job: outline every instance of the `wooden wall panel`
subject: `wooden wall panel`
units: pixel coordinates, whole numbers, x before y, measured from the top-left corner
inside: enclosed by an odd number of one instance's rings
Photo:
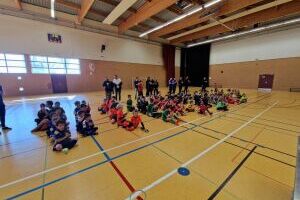
[[[213,85],[215,83],[220,84],[224,87],[245,88],[253,89],[257,89],[258,83],[259,74],[274,74],[274,81],[273,90],[289,90],[289,88],[294,87],[300,88],[300,80],[299,76],[300,72],[300,57],[297,58],[289,58],[268,60],[247,62],[234,63],[213,65],[210,66],[210,77],[212,78],[209,85]]]
[[[103,90],[102,85],[103,80],[107,75],[111,80],[115,74],[119,75],[122,79],[124,88],[131,88],[131,81],[136,75],[142,78],[146,78],[148,76],[155,78],[159,80],[161,86],[166,86],[166,72],[163,66],[142,64],[129,63],[115,62],[105,61],[85,60],[81,60],[81,75],[67,75],[68,90],[70,93],[75,92],[79,92],[98,91]],[[33,95],[52,94],[52,89],[50,75],[46,75],[34,74],[29,73],[27,74],[0,74],[0,83],[4,88],[6,96],[24,96]],[[89,63],[93,63],[95,67],[94,73],[90,74],[91,71],[89,67]],[[19,91],[19,87],[23,87],[25,91],[21,92]],[[22,80],[17,79],[18,76],[22,76]]]

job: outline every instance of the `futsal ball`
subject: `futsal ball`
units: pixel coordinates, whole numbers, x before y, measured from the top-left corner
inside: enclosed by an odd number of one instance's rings
[[[68,148],[64,148],[63,150],[62,148],[62,152],[65,154],[67,154],[69,150]]]

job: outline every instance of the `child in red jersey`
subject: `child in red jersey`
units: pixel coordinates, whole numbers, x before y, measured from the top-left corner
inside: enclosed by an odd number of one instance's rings
[[[117,119],[117,125],[119,126],[123,126],[124,121],[126,121],[125,117],[127,113],[124,114],[123,111],[123,106],[119,104],[117,107],[116,115]]]
[[[102,103],[100,107],[99,106],[98,111],[102,114],[106,114],[107,113],[109,109],[108,108],[108,100],[105,99],[107,98],[104,98]]]
[[[231,96],[229,95],[225,97],[226,100],[228,104],[234,104],[238,102]]]
[[[117,122],[117,109],[113,107],[111,109],[110,107],[109,113],[109,117],[111,121],[112,125],[113,124]]]
[[[133,131],[134,130],[141,124],[142,127],[140,128],[145,132],[149,132],[149,130],[145,128],[144,123],[143,123],[140,115],[139,115],[137,110],[135,110],[133,111],[133,115],[130,120],[131,121],[125,121],[123,124],[123,128],[125,128],[129,131]]]
[[[202,100],[199,106],[198,113],[205,115],[207,111],[208,114],[209,112],[209,115],[212,115],[213,113],[209,111],[208,106],[206,106],[203,102]]]

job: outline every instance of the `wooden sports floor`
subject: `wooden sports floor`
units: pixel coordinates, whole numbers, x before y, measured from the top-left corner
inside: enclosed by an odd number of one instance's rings
[[[96,110],[103,97],[103,92],[26,97],[21,99],[7,99],[7,125],[14,127],[12,131],[0,134],[0,199],[28,199],[32,200],[45,199],[75,199],[104,200],[135,199],[164,200],[188,200],[192,199],[203,200],[209,199],[232,200],[290,200],[293,192],[295,174],[297,138],[300,127],[300,93],[275,92],[271,94],[259,93],[253,90],[244,90],[250,99],[247,104],[231,106],[227,113],[214,111],[214,116],[202,116],[193,112],[182,118],[187,122],[178,127],[159,120],[143,116],[146,126],[151,132],[145,133],[140,130],[128,132],[109,123],[106,115],[100,115]],[[73,115],[74,101],[85,99],[89,102],[92,108],[92,115],[95,122],[100,129],[100,134],[94,137],[79,138],[78,145],[67,154],[53,152],[48,139],[44,133],[33,134],[29,131],[34,127],[34,119],[40,103],[49,99],[55,101],[59,100],[65,109],[69,119],[73,137],[77,137],[75,130],[75,121]],[[187,176],[183,176],[176,172],[180,166],[185,166],[191,173]],[[123,101],[125,102],[127,94],[133,91],[123,91]]]

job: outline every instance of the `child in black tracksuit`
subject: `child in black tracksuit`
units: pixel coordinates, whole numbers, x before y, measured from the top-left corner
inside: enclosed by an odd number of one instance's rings
[[[95,127],[95,126],[90,114],[86,112],[85,117],[82,123],[82,135],[85,136],[97,135],[98,134],[97,129],[98,131],[98,127]]]
[[[158,95],[159,91],[158,92],[159,84],[157,80],[156,79],[153,83],[153,93],[155,96]]]
[[[145,97],[140,96],[138,99],[137,104],[138,111],[144,114],[148,113],[147,112],[147,109],[148,103],[145,98]]]
[[[66,148],[69,149],[73,148],[76,144],[77,143],[77,139],[72,139],[71,136],[70,132],[67,130],[66,129],[66,125],[65,121],[61,120],[58,120],[56,124],[56,129],[51,137],[54,143],[53,147],[53,151],[61,151]]]
[[[35,122],[38,124],[36,125],[40,124],[40,122],[46,118],[48,118],[48,109],[47,111],[46,106],[43,102],[41,105],[40,103],[40,109],[37,114],[37,119],[36,117]]]
[[[76,131],[83,135],[81,136],[87,137],[85,136],[97,135],[98,133],[97,134],[98,127],[95,127],[93,120],[92,121],[91,116],[90,114],[83,111],[79,111],[78,116],[78,120],[76,126]]]

